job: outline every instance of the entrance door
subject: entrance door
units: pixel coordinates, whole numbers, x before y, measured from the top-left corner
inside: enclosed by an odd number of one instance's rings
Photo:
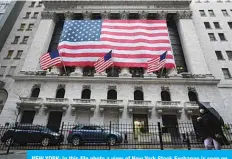
[[[167,128],[168,133],[170,133],[172,138],[172,141],[177,141],[177,143],[179,138],[180,140],[180,136],[178,128],[177,116],[175,115],[162,115],[162,119],[163,125],[164,126]]]
[[[201,139],[199,135],[198,134],[197,130],[199,130],[200,129],[198,124],[197,123],[197,118],[200,116],[198,115],[191,115],[193,125],[194,131],[194,135],[196,136],[196,140],[199,141],[201,141]],[[192,135],[191,136],[192,138]]]
[[[141,133],[148,133],[148,119],[147,114],[133,114],[133,125],[134,131],[138,131]],[[139,127],[140,129],[138,130],[137,126],[135,125],[136,123],[140,125]]]
[[[62,118],[63,112],[53,111],[52,110],[49,114],[48,122],[47,124],[47,128],[48,128],[53,131],[58,132],[59,130]]]
[[[25,111],[27,110],[23,111],[20,123],[23,124],[32,124],[34,119],[35,113],[35,111]]]

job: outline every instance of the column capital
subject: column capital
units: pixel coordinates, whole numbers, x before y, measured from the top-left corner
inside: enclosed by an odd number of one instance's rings
[[[102,11],[104,12],[101,12],[101,15],[102,19],[109,19],[110,17],[110,12],[106,11]]]
[[[66,20],[72,20],[74,17],[74,12],[68,12],[70,11],[64,13],[65,19]]]
[[[84,20],[85,19],[91,19],[91,17],[92,13],[87,11],[83,12],[82,12]]]
[[[53,22],[57,22],[58,21],[58,17],[56,13],[54,12],[41,12],[41,15],[42,19],[51,19],[55,21]]]
[[[148,13],[145,11],[141,11],[137,14],[139,14],[139,18],[142,19],[147,19],[147,17]]]
[[[158,13],[157,11],[157,16],[159,20],[166,20],[167,16],[168,13],[165,11],[159,11]]]
[[[128,19],[129,13],[130,12],[124,11],[119,13],[121,14],[120,15],[121,19]]]
[[[192,11],[177,11],[176,16],[177,21],[178,20],[181,19],[192,19]]]

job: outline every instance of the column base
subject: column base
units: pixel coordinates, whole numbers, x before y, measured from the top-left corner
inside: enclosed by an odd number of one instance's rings
[[[153,73],[145,73],[144,76],[144,78],[157,78],[157,75]]]
[[[73,72],[69,75],[75,77],[82,77],[84,75],[82,73],[78,72]]]
[[[107,77],[107,74],[104,72],[100,72],[102,73],[96,73],[95,72],[94,77]]]
[[[56,68],[52,68],[54,69],[51,69],[50,73],[49,71],[47,71],[46,76],[59,76],[59,74],[60,74]]]

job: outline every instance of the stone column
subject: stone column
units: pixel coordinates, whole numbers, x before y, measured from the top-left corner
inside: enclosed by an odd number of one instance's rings
[[[87,11],[83,12],[82,11],[83,18],[86,20],[92,19],[91,18],[92,13]]]
[[[193,22],[191,18],[192,18],[192,12],[190,11],[178,11],[176,15],[176,22],[180,38],[181,43],[185,58],[187,67],[189,72],[190,72],[193,74],[209,74],[209,72],[205,59],[202,48],[201,49],[200,43],[197,36]]]
[[[132,76],[130,72],[129,73],[129,68],[121,68],[121,71],[119,75],[120,78],[131,78]],[[124,20],[127,20],[129,15],[129,12],[125,11],[121,12],[120,13],[120,18]]]
[[[56,13],[54,12],[42,12],[41,14],[42,18],[39,25],[36,33],[29,49],[28,54],[26,58],[23,66],[22,71],[37,71],[39,66],[40,69],[39,61],[39,57],[40,59],[41,55],[47,53],[48,49],[52,36],[55,26],[57,19]]]

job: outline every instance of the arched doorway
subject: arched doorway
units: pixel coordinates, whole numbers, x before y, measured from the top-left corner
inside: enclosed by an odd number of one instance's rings
[[[197,102],[198,100],[197,94],[195,92],[191,91],[188,92],[189,101],[193,101]]]
[[[134,93],[134,100],[144,100],[144,96],[142,91],[140,90],[135,90]]]
[[[92,92],[88,89],[84,89],[82,92],[81,99],[90,99],[91,93]]]
[[[65,89],[63,88],[59,88],[61,89],[58,89],[56,94],[56,98],[64,98],[65,93]]]
[[[5,103],[8,97],[8,94],[6,90],[2,89],[0,89],[0,104],[2,104],[4,106]],[[3,108],[2,106],[1,108],[0,106],[0,110]],[[1,112],[2,111],[0,111],[0,112]]]
[[[168,91],[162,91],[161,94],[161,100],[164,101],[171,101],[170,94]]]
[[[107,99],[112,99],[117,100],[117,91],[115,90],[108,90],[107,97]]]
[[[33,97],[37,98],[38,97],[40,92],[40,88],[35,88],[32,90],[31,97]]]

